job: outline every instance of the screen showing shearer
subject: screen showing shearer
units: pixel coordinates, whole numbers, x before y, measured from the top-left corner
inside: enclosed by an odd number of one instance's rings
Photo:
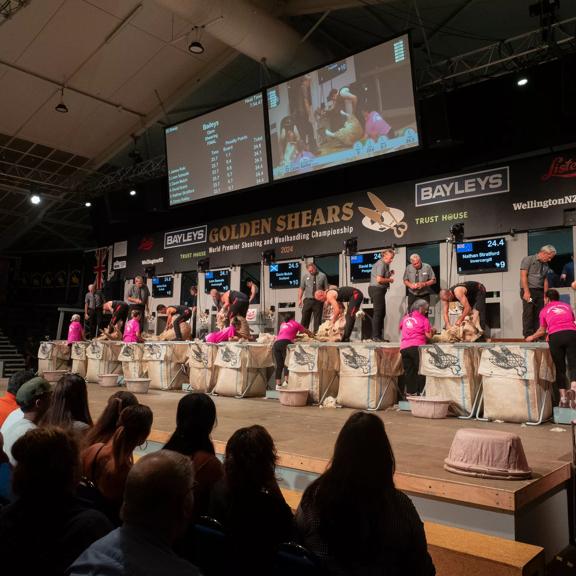
[[[267,94],[274,180],[386,154],[419,146],[408,36],[405,35],[268,89]]]
[[[262,94],[260,93],[225,107],[166,129],[165,133],[168,170],[169,201],[172,206],[267,183],[268,173]]]
[[[353,282],[369,282],[373,264],[381,258],[381,252],[375,252],[373,253],[358,254],[350,256],[350,277]]]
[[[298,288],[300,284],[300,262],[286,262],[284,263],[271,263],[269,267],[270,288]]]
[[[230,288],[230,270],[215,270],[205,272],[205,293],[209,293],[211,289],[216,289],[220,292],[227,292]]]
[[[484,240],[472,241],[456,244],[456,250],[458,275],[497,272],[505,272],[507,269],[507,256],[506,241],[503,237]]]

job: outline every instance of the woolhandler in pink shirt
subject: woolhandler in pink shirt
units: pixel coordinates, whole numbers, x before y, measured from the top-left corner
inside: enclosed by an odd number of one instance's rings
[[[275,371],[276,386],[280,386],[283,374],[288,371],[285,368],[285,361],[288,344],[293,343],[298,333],[303,333],[312,337],[315,335],[293,319],[288,321],[281,323],[277,337],[273,345],[272,351],[274,356],[276,366]]]
[[[80,321],[81,319],[79,314],[74,314],[71,318],[71,322],[69,326],[68,334],[67,339],[67,343],[70,344],[84,340],[84,334],[83,327]]]
[[[555,403],[559,403],[560,407],[576,408],[576,326],[574,313],[570,305],[560,300],[559,292],[554,289],[548,289],[545,294],[545,305],[539,314],[540,328],[533,334],[524,339],[528,342],[536,341],[548,333],[548,341],[551,355],[555,365],[556,373],[556,379],[553,389],[553,398]],[[570,378],[570,388],[566,378],[566,358],[568,362],[568,370]]]
[[[141,335],[141,326],[140,322],[141,318],[141,312],[138,310],[132,310],[130,318],[126,323],[124,330],[123,338],[123,342],[130,343],[134,343],[143,342]]]
[[[419,346],[424,345],[431,339],[435,331],[432,327],[428,319],[429,303],[422,299],[418,299],[412,305],[408,314],[403,317],[400,323],[401,338],[400,347],[403,362],[404,374],[403,379],[405,394],[421,394],[425,385],[425,376],[419,375]]]

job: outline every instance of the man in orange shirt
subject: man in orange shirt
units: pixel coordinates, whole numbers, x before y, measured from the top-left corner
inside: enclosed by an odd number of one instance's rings
[[[12,375],[9,380],[6,394],[0,398],[0,427],[11,412],[19,408],[19,406],[16,401],[16,395],[21,386],[26,382],[32,379],[35,375],[34,370],[21,370]]]

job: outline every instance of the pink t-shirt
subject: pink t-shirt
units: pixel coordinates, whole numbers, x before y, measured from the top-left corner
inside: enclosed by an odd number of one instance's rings
[[[133,343],[138,342],[138,338],[140,334],[140,325],[139,321],[135,318],[134,318],[127,321],[124,331],[123,341]]]
[[[75,321],[70,323],[68,333],[67,342],[69,343],[74,342],[78,342],[83,340],[83,328],[81,322]]]
[[[294,320],[292,319],[287,322],[281,323],[277,337],[277,340],[288,340],[293,342],[297,334],[305,330],[303,326]]]
[[[235,336],[235,329],[233,325],[227,328],[219,331],[210,333],[206,336],[205,341],[209,343],[219,343],[228,341]]]
[[[392,127],[386,122],[378,112],[373,111],[368,114],[365,123],[365,133],[366,137],[376,140],[381,136],[386,136]]]
[[[539,316],[540,322],[540,326],[546,328],[548,335],[561,331],[571,330],[572,331],[576,330],[575,319],[574,314],[570,305],[561,301],[551,301],[541,311]]]
[[[431,331],[431,326],[428,318],[416,311],[403,317],[400,323],[401,337],[400,349],[403,349],[415,346],[426,345],[426,333]]]

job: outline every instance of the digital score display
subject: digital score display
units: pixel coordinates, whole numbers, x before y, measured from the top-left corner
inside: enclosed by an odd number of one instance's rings
[[[168,174],[169,202],[171,206],[177,205],[267,183],[269,179],[265,135],[265,125],[262,93],[259,93],[212,112],[171,127],[165,130]]]
[[[171,298],[173,295],[173,276],[167,276],[160,276],[152,278],[152,296],[155,298]]]
[[[370,276],[373,264],[381,258],[381,252],[379,252],[360,254],[350,256],[350,277],[352,281],[358,283],[370,281]]]
[[[408,34],[389,41],[267,89],[268,125],[271,146],[273,179],[277,180],[365,159],[372,158],[419,146],[419,138],[413,88],[413,83]]]
[[[284,263],[272,263],[269,267],[270,288],[298,288],[300,285],[300,262],[286,262]]]
[[[458,274],[462,275],[469,274],[500,272],[504,272],[508,270],[507,261],[507,248],[505,238],[494,238],[492,239],[473,241],[456,244],[456,254]]]
[[[204,276],[205,280],[205,293],[208,294],[212,289],[216,289],[220,292],[227,292],[230,288],[230,270],[215,270],[205,272]]]

